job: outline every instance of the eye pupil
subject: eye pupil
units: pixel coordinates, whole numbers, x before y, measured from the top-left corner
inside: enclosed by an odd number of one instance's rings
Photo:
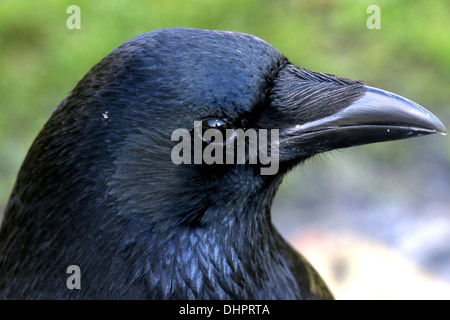
[[[216,129],[222,128],[226,128],[227,126],[227,125],[224,121],[220,120],[207,120],[206,122],[206,126],[209,128],[218,128]]]
[[[224,133],[225,133],[225,130],[230,127],[227,123],[221,120],[207,120],[203,122],[203,130],[205,131],[209,129],[217,129]]]
[[[225,143],[234,139],[235,135],[234,130],[231,134],[226,130],[229,129],[233,129],[232,125],[222,120],[214,119],[212,120],[203,120],[202,123],[202,134],[204,134],[207,130],[211,129],[215,129],[219,131],[220,131],[223,136],[223,142]],[[202,140],[209,144],[212,141],[207,140]],[[203,135],[202,138],[203,139]]]

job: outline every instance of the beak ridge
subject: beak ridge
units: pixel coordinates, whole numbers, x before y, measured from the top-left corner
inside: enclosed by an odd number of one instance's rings
[[[447,132],[445,127],[440,120],[427,110],[414,102],[405,98],[387,91],[371,87],[365,86],[366,93],[362,97],[347,108],[344,112],[352,115],[345,121],[355,121],[355,124],[370,124],[374,125],[403,127],[425,132],[434,133],[446,134]]]
[[[347,107],[332,115],[310,122],[300,125],[295,126],[289,133],[293,131],[298,135],[314,133],[325,131],[352,129],[362,128],[383,129],[389,130],[390,128],[402,131],[409,131],[406,137],[436,133],[447,135],[447,130],[440,120],[429,111],[412,101],[387,91],[371,87],[365,86],[365,94],[360,98]]]
[[[323,152],[334,149],[373,143],[403,139],[437,133],[446,135],[447,131],[442,122],[429,111],[412,101],[387,91],[365,86],[363,95],[347,107],[331,115],[286,129],[280,136],[297,150],[303,150],[301,154],[311,154]]]

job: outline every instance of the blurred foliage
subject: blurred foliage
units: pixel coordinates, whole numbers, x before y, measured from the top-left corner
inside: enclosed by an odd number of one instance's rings
[[[295,64],[315,70],[366,81],[369,85],[395,92],[416,101],[431,110],[450,128],[450,61],[449,57],[450,1],[444,0],[424,1],[350,0],[346,1],[318,0],[314,1],[264,0],[227,1],[223,0],[157,1],[49,1],[1,0],[0,5],[0,186],[0,213],[6,203],[21,163],[35,136],[56,107],[89,69],[113,49],[136,35],[160,28],[183,27],[237,31],[252,34],[265,40],[280,50]],[[380,157],[386,160],[411,159],[411,145],[385,143],[366,148],[367,159]],[[77,4],[81,9],[81,30],[69,30],[66,26],[67,6]],[[381,30],[370,30],[366,27],[367,7],[376,3],[381,9]],[[449,160],[448,142],[441,142],[440,153]]]

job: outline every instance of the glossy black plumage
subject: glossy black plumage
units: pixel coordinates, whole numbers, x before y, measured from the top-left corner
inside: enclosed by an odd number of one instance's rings
[[[340,147],[396,139],[442,131],[433,121],[434,129],[399,129],[398,136],[383,134],[372,140],[360,130],[349,139],[348,126],[336,136],[323,129],[318,138],[296,134],[296,126],[324,119],[358,103],[367,91],[362,83],[295,67],[278,51],[263,41],[252,36],[235,33],[187,29],[165,29],[138,36],[116,49],[88,72],[56,110],[34,142],[23,164],[6,210],[0,234],[0,298],[211,299],[305,299],[332,298],[331,294],[311,265],[285,242],[271,224],[270,208],[277,189],[287,171],[314,154]],[[224,119],[238,128],[244,122],[248,128],[280,130],[280,166],[278,174],[264,176],[259,173],[260,165],[174,165],[169,155],[174,144],[169,138],[176,128],[192,128],[194,120]],[[66,286],[68,265],[79,265],[81,272],[81,290],[69,290]]]

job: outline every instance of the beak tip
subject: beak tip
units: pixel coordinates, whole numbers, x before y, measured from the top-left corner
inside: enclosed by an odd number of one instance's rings
[[[430,112],[421,106],[414,102],[405,98],[384,90],[365,86],[367,95],[371,97],[373,101],[381,102],[384,101],[385,110],[388,114],[390,109],[395,107],[398,111],[392,115],[397,115],[399,121],[410,125],[413,127],[421,128],[429,131],[429,133],[438,133],[442,135],[447,135],[447,130],[440,120]],[[379,108],[382,105],[378,105]]]
[[[429,117],[431,117],[431,122],[433,126],[433,129],[435,132],[445,136],[448,133],[446,128],[442,122],[436,117],[433,114],[429,113]]]

